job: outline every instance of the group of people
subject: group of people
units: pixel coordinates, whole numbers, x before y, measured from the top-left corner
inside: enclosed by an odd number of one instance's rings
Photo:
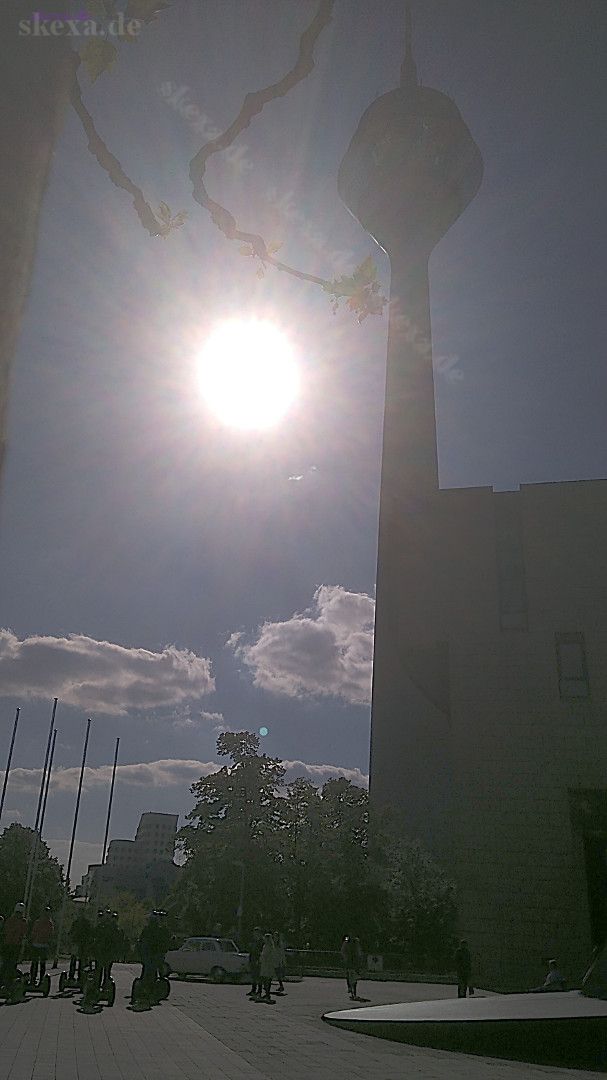
[[[98,986],[104,985],[111,977],[113,963],[122,958],[126,958],[130,950],[130,945],[124,932],[120,926],[117,912],[107,908],[98,910],[95,923],[91,922],[84,913],[78,915],[72,924],[70,932],[71,950],[69,973],[70,980],[82,981],[87,971],[93,971]]]
[[[25,943],[28,937],[31,960],[29,976],[29,985],[34,986],[45,977],[47,960],[54,940],[55,928],[50,907],[46,906],[43,910],[33,921],[28,935],[28,928],[25,903],[16,903],[11,915],[5,919],[0,915],[0,986],[5,987],[10,986],[19,975],[18,966]]]
[[[286,967],[286,953],[283,935],[278,931],[264,933],[260,927],[255,927],[249,949],[249,966],[252,986],[247,996],[253,1001],[274,1004],[271,994],[272,982],[276,979],[278,983],[277,994],[284,995],[284,979]]]
[[[55,944],[55,925],[49,905],[32,921],[28,931],[25,904],[21,902],[16,904],[11,915],[4,919],[0,915],[0,987],[10,987],[20,975],[19,964],[24,953],[31,959],[28,985],[34,989],[45,978],[48,958]],[[82,980],[87,971],[94,972],[100,985],[110,978],[113,962],[120,958],[125,959],[130,949],[130,945],[118,922],[118,914],[108,909],[98,910],[96,921],[92,922],[83,913],[76,916],[70,930],[71,954],[68,978]]]

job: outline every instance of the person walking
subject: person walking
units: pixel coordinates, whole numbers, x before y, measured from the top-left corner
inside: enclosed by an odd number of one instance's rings
[[[352,1000],[357,1000],[357,984],[362,966],[362,950],[359,938],[351,935],[345,935],[342,941],[341,950],[341,954],[345,969],[346,979],[349,995]]]
[[[275,976],[276,968],[276,953],[273,938],[271,933],[266,933],[264,936],[260,959],[260,970],[261,984],[264,992],[262,997],[257,999],[269,1004],[275,1003],[271,996],[271,984]]]
[[[286,952],[283,934],[276,930],[273,935],[273,942],[275,951],[276,977],[278,981],[278,988],[276,993],[282,995],[286,994],[283,983],[286,971]]]
[[[471,983],[471,971],[472,967],[471,956],[467,941],[463,938],[459,944],[454,957],[457,977],[458,991],[458,998],[465,998],[467,994],[474,996],[474,988]]]
[[[252,985],[250,990],[247,995],[252,1000],[261,997],[262,991],[262,987],[260,971],[260,959],[264,941],[261,929],[260,927],[254,927],[253,934],[249,947],[249,967]]]
[[[29,979],[29,986],[34,987],[38,984],[38,974],[41,982],[46,974],[46,964],[55,930],[51,909],[48,905],[40,917],[35,920],[32,926],[30,936],[32,952]]]

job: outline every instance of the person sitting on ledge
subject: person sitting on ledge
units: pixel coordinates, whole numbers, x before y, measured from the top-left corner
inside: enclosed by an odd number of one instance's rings
[[[549,969],[545,980],[542,986],[534,988],[531,992],[536,993],[566,991],[566,986],[565,979],[558,969],[558,965],[556,959],[549,960]]]

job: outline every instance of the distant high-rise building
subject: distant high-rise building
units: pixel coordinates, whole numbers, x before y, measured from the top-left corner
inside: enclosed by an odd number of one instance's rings
[[[514,492],[439,489],[427,262],[434,246],[472,200],[482,180],[481,156],[455,104],[443,94],[418,84],[409,29],[400,87],[378,98],[365,113],[341,165],[338,188],[349,209],[390,255],[392,276],[381,488],[370,776],[371,804],[396,808],[404,831],[425,841],[457,878],[460,928],[470,943],[479,984],[506,989],[538,984],[548,958],[555,956],[575,986],[595,945],[607,932],[607,481],[529,484]]]
[[[141,815],[135,840],[114,839],[110,842],[105,864],[91,864],[83,878],[79,892],[99,902],[119,892],[128,892],[143,900],[159,903],[171,888],[179,871],[173,860],[174,856],[178,815],[148,812]]]

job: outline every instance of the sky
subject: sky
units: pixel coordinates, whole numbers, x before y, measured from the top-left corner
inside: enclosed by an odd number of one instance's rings
[[[287,762],[287,776],[306,775],[318,783],[338,773],[364,785],[368,771],[372,648],[387,317],[371,317],[361,324],[342,307],[335,315],[323,290],[268,269],[263,278],[191,198],[188,164],[207,137],[231,124],[246,93],[278,80],[294,63],[299,37],[317,8],[310,0],[176,0],[132,43],[118,43],[118,63],[94,83],[81,74],[84,99],[101,136],[151,203],[189,212],[184,225],[163,239],[143,231],[128,195],[113,185],[88,150],[78,116],[66,111],[44,200],[34,273],[13,372],[8,451],[0,502],[0,762],[4,763],[16,706],[22,712],[3,822],[33,823],[52,697],[58,696],[56,767],[48,804],[44,838],[63,861],[67,850],[86,718],[93,718],[72,882],[100,857],[114,744],[120,736],[120,761],[110,836],[132,838],[143,810],[185,814],[194,806],[188,785],[217,766],[216,739],[220,730],[262,730],[262,750]],[[441,487],[494,486],[607,476],[603,295],[606,96],[603,69],[607,8],[601,0],[418,0],[413,4],[414,50],[421,81],[453,97],[485,159],[480,193],[432,254],[430,270]],[[248,228],[281,245],[280,257],[322,278],[338,278],[372,254],[387,292],[389,261],[340,202],[336,186],[338,166],[367,105],[398,84],[404,21],[401,0],[340,0],[315,50],[315,70],[283,99],[270,103],[237,140],[238,154],[215,156],[208,166],[207,187]],[[300,369],[301,392],[282,422],[262,432],[224,426],[203,401],[196,372],[201,350],[215,325],[232,317],[269,319],[287,336]]]

